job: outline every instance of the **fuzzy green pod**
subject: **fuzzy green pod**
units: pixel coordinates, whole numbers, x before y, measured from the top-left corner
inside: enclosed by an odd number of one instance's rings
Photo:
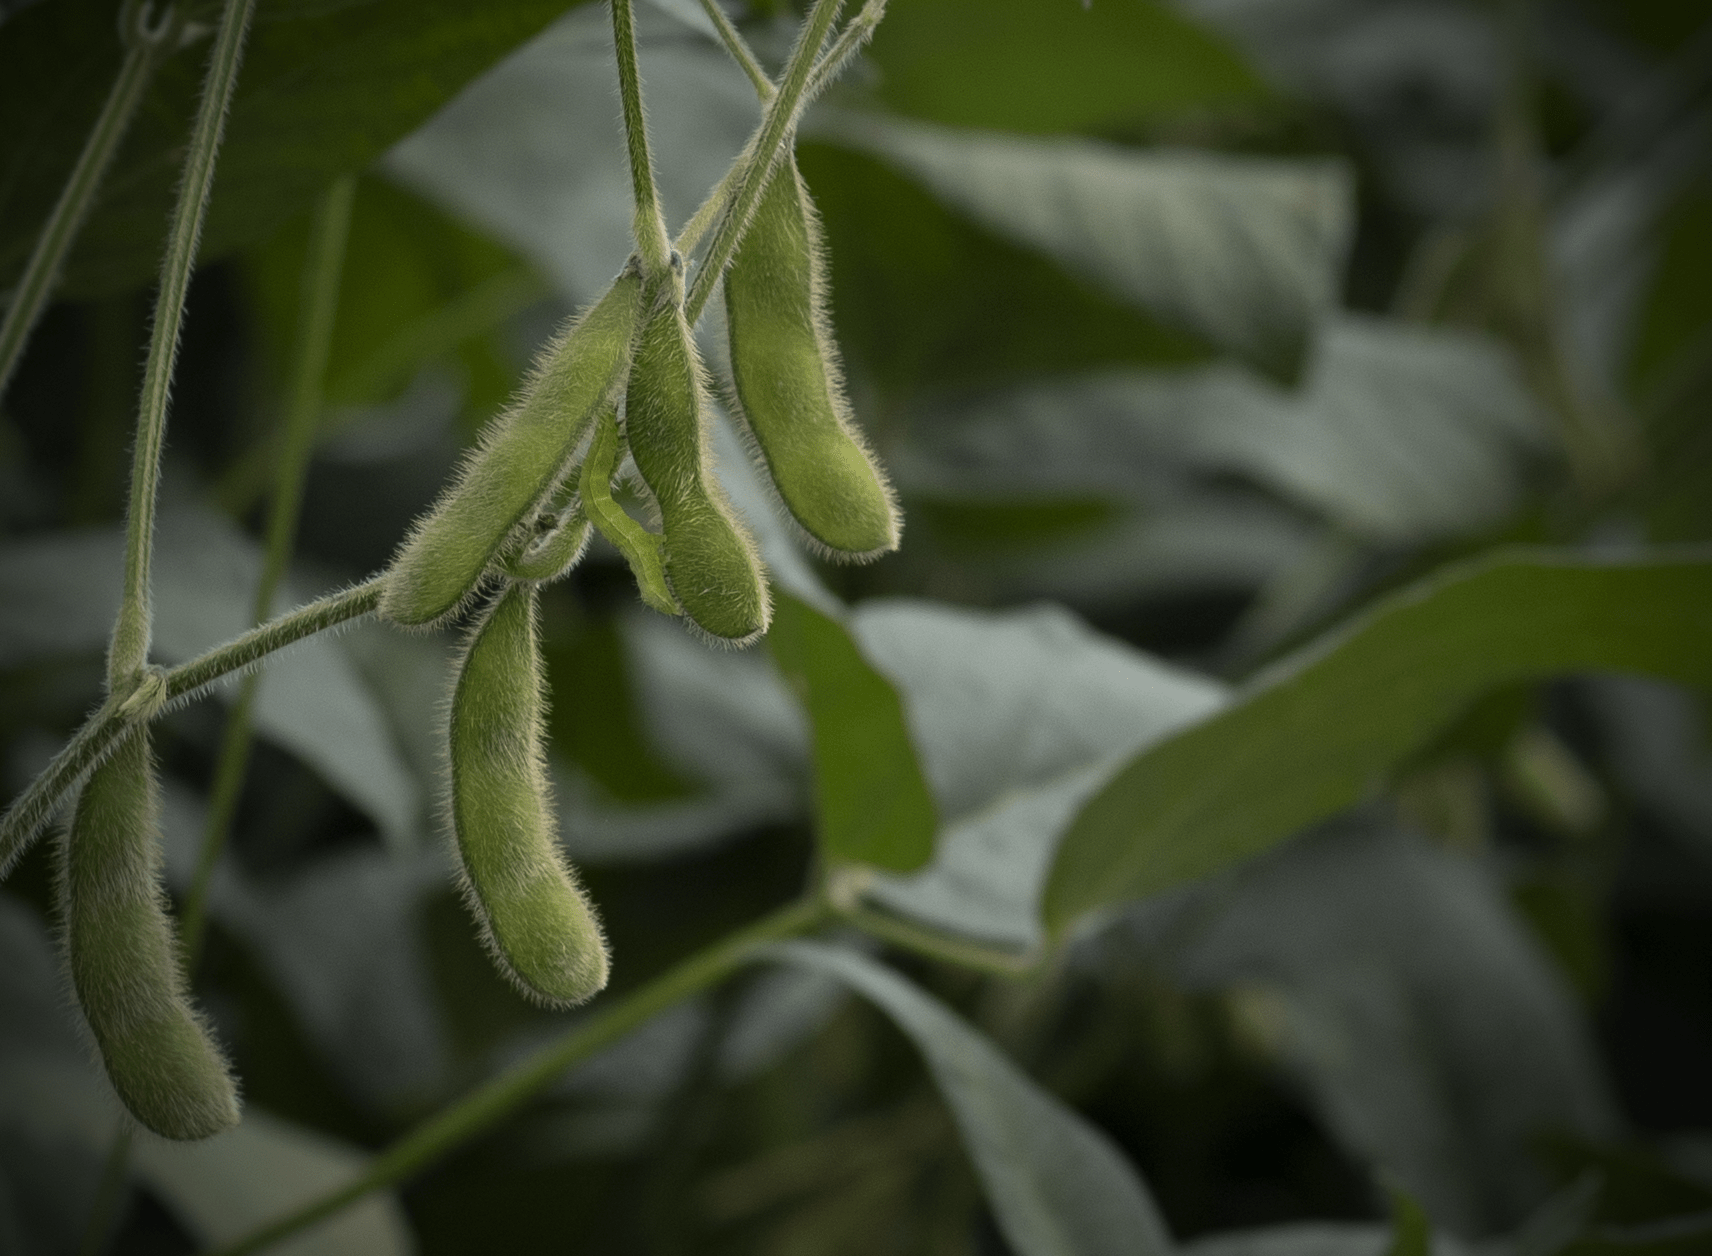
[[[416,524],[389,568],[378,611],[382,617],[407,626],[430,626],[455,612],[474,591],[496,557],[563,478],[593,419],[613,400],[624,379],[639,315],[642,280],[628,267],[596,305],[580,316],[546,355],[515,404],[489,424],[481,440],[430,513]]]
[[[769,593],[752,540],[737,520],[711,470],[705,382],[690,330],[677,303],[666,303],[649,317],[638,339],[626,397],[626,435],[636,466],[661,510],[666,575],[670,588],[691,621],[711,636],[736,644],[747,644],[766,630],[771,614]]]
[[[206,1138],[239,1122],[237,1090],[225,1059],[191,1004],[161,884],[160,800],[145,726],[125,739],[84,785],[62,845],[59,890],[69,964],[75,990],[111,1081],[123,1103],[142,1125],[165,1137],[184,1140]]]
[[[902,519],[887,481],[859,433],[843,390],[840,366],[826,311],[825,262],[818,216],[792,156],[786,154],[769,183],[736,256],[723,281],[736,415],[741,419],[788,512],[819,550],[833,560],[864,561],[898,548]]]
[[[597,530],[619,549],[636,578],[642,600],[652,608],[672,616],[683,614],[664,579],[662,538],[640,526],[612,499],[611,482],[617,466],[621,442],[614,409],[607,410],[598,421],[581,472],[580,495]]]
[[[580,1003],[604,987],[609,976],[608,952],[597,917],[559,849],[543,753],[545,705],[534,586],[520,583],[503,589],[476,627],[461,666],[449,710],[450,818],[463,871],[465,895],[498,968],[527,996],[556,1007]]]
[[[561,578],[580,561],[586,550],[591,534],[590,522],[579,505],[573,504],[556,516],[546,515],[537,521],[538,532],[504,564],[505,574],[515,580],[546,582]]]

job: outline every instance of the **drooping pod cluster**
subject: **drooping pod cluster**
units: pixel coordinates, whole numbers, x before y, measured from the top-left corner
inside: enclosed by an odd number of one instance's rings
[[[597,532],[615,547],[632,569],[643,601],[720,641],[742,646],[766,632],[773,608],[756,545],[718,483],[711,456],[711,389],[685,310],[683,262],[676,254],[649,276],[635,259],[555,344],[515,405],[494,421],[445,493],[404,543],[386,578],[379,613],[405,626],[433,626],[485,596],[471,629],[449,709],[450,821],[472,910],[498,966],[524,993],[555,1006],[579,1002],[605,984],[608,959],[597,918],[557,845],[542,745],[544,699],[535,622],[538,584],[564,576]],[[771,178],[724,280],[732,378],[728,396],[759,463],[796,526],[824,557],[861,562],[897,547],[901,522],[890,488],[852,419],[826,314],[826,281],[819,223],[789,149]],[[633,468],[631,484],[652,508],[658,529],[646,527],[614,498],[613,486]]]
[[[190,1002],[174,931],[167,914],[161,882],[160,799],[146,725],[127,737],[84,785],[60,849],[59,898],[68,961],[75,990],[113,1086],[130,1112],[148,1129],[173,1139],[202,1139],[238,1123],[237,1091],[225,1059]]]

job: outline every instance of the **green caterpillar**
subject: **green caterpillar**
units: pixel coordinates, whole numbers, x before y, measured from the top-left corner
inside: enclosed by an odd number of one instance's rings
[[[456,480],[405,541],[387,574],[378,614],[402,625],[426,627],[458,611],[514,534],[558,484],[592,421],[613,398],[624,377],[639,314],[641,281],[633,266],[620,275],[600,301],[572,324],[525,387],[519,401],[489,425],[478,446],[465,461]]]
[[[202,1139],[234,1125],[240,1120],[237,1093],[228,1065],[189,1001],[174,934],[160,886],[159,796],[145,726],[130,734],[85,784],[61,847],[59,891],[73,985],[97,1043],[107,1073],[122,1102],[142,1125],[170,1139]]]
[[[526,995],[554,1007],[580,1003],[605,986],[609,971],[608,951],[596,915],[559,850],[542,750],[545,710],[543,679],[536,625],[537,592],[532,584],[512,584],[502,591],[474,630],[451,700],[449,745],[451,821],[464,874],[465,895],[498,967]]]
[[[826,286],[819,220],[792,156],[786,153],[763,195],[743,242],[723,280],[736,414],[743,420],[787,510],[819,550],[830,558],[861,562],[898,548],[902,519],[886,479],[859,434],[843,390],[836,349],[825,312]]]
[[[637,344],[626,397],[626,434],[637,468],[660,507],[663,525],[666,576],[673,594],[692,622],[712,636],[736,644],[747,644],[766,630],[772,612],[768,591],[751,538],[737,521],[712,473],[708,443],[705,387],[701,366],[679,302],[668,301],[647,318]]]
[[[622,552],[636,579],[643,602],[657,610],[672,616],[683,614],[664,579],[662,538],[642,527],[613,500],[610,487],[621,446],[614,409],[607,410],[599,419],[582,467],[580,485],[581,497],[597,529]]]

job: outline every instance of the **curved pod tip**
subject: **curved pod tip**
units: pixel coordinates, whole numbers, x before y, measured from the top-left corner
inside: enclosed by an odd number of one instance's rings
[[[898,548],[902,518],[888,482],[861,435],[844,392],[841,372],[827,315],[824,253],[818,219],[793,157],[782,160],[762,198],[743,243],[723,281],[736,413],[787,511],[816,550],[832,560],[865,562]]]
[[[542,667],[536,625],[537,596],[533,585],[511,585],[501,592],[474,630],[454,688],[449,724],[450,816],[468,901],[499,969],[528,997],[554,1007],[583,1002],[607,984],[610,958],[596,914],[559,848],[542,748],[545,731]]]
[[[109,1078],[123,1103],[142,1126],[173,1140],[203,1139],[239,1123],[238,1091],[223,1055],[191,1004],[161,884],[160,802],[145,727],[126,738],[84,786],[63,843],[59,891],[73,984]]]

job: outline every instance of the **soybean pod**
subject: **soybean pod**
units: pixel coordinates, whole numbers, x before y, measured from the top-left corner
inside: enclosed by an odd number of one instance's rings
[[[626,397],[626,434],[636,466],[661,510],[665,575],[673,595],[691,621],[709,635],[734,644],[747,644],[766,630],[771,614],[769,594],[751,538],[737,521],[711,468],[705,383],[690,331],[678,303],[666,302],[650,315],[638,339]]]
[[[619,549],[634,574],[643,602],[661,612],[675,617],[682,612],[665,581],[661,536],[648,531],[623,511],[611,495],[611,481],[615,472],[622,443],[617,427],[615,410],[607,410],[598,421],[582,467],[580,485],[581,498],[596,529]]]
[[[145,726],[131,733],[85,783],[61,846],[60,907],[73,985],[110,1080],[127,1109],[145,1127],[170,1139],[203,1139],[239,1122],[237,1090],[225,1059],[191,1004],[161,881],[160,799]]]
[[[465,895],[498,968],[526,995],[554,1007],[585,1001],[607,983],[609,964],[607,948],[596,915],[559,848],[543,753],[545,699],[536,621],[537,594],[533,584],[509,584],[474,628],[452,696],[449,731],[450,817],[463,872]]]
[[[456,479],[406,539],[388,571],[379,609],[380,616],[408,626],[431,626],[456,612],[478,587],[482,577],[563,479],[592,422],[622,387],[638,319],[642,282],[632,266],[619,276],[601,300],[572,324],[525,386],[518,400],[487,427],[476,449],[465,460]]]
[[[790,152],[780,160],[723,282],[736,415],[741,419],[786,509],[817,549],[830,558],[861,562],[897,548],[902,519],[883,473],[859,434],[843,389],[840,366],[825,310],[827,285],[819,219]]]
[[[573,503],[554,516],[548,513],[537,520],[539,531],[506,562],[503,572],[512,579],[545,582],[559,579],[578,563],[586,551],[591,532],[589,521],[579,504]]]

